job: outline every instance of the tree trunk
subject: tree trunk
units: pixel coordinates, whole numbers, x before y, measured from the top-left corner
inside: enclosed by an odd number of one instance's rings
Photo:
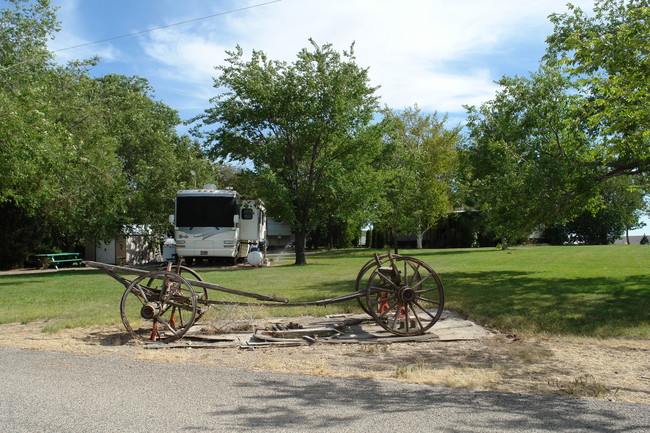
[[[626,231],[625,229],[626,235],[626,245],[630,245],[629,232],[629,227],[626,226]]]
[[[424,233],[419,231],[418,231],[417,235],[416,246],[417,249],[422,249],[423,247],[423,237]]]
[[[418,249],[422,249],[423,247],[423,237],[426,230],[422,230],[422,224],[418,221],[417,227],[416,244],[416,248]]]
[[[392,231],[393,245],[394,250],[394,254],[399,254],[397,236],[397,229],[394,227]]]
[[[307,263],[306,261],[305,248],[306,232],[303,228],[299,230],[296,230],[295,235],[295,261],[294,265],[306,265]]]
[[[334,220],[331,214],[328,218],[328,230],[327,249],[330,251],[334,249]]]

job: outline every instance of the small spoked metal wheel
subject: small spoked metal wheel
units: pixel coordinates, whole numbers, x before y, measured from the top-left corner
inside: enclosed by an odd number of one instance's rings
[[[356,281],[356,288],[364,293],[358,299],[360,306],[367,313],[382,327],[393,334],[407,336],[423,334],[439,320],[444,308],[444,290],[441,280],[434,270],[426,262],[410,257],[389,254],[381,256],[376,255],[374,260],[368,261],[361,270]]]
[[[182,338],[196,320],[197,314],[197,296],[192,286],[185,278],[178,274],[170,271],[155,271],[144,274],[133,280],[124,293],[121,300],[120,311],[124,326],[135,339],[169,342]]]

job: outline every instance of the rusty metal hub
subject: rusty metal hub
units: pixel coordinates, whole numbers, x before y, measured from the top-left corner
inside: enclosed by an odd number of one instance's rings
[[[144,304],[141,310],[141,316],[145,319],[153,319],[159,316],[162,310],[161,305],[157,302],[149,302]]]
[[[402,286],[398,291],[397,298],[403,303],[411,303],[415,301],[417,297],[417,295],[414,289],[408,286]]]

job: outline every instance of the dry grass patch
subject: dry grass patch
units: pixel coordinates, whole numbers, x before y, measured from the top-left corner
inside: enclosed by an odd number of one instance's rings
[[[559,393],[567,396],[578,397],[590,397],[599,398],[616,394],[618,390],[613,391],[606,385],[596,380],[594,376],[590,374],[583,374],[571,380],[560,380],[556,379],[549,382],[549,385],[557,389]]]
[[[644,404],[650,404],[650,340],[576,338],[546,338],[516,339],[506,335],[471,341],[349,345],[317,344],[310,346],[286,348],[271,347],[242,350],[235,347],[219,349],[176,349],[150,350],[141,345],[124,345],[129,336],[120,326],[89,328],[62,329],[54,334],[46,334],[40,331],[46,323],[0,324],[0,347],[7,347],[75,353],[79,354],[238,369],[378,380],[391,380],[502,392],[530,393]]]
[[[501,369],[498,365],[493,368],[453,367],[433,368],[429,366],[421,360],[417,360],[415,364],[396,367],[395,377],[400,380],[412,383],[421,383],[460,388],[481,389],[490,389],[492,385],[502,380]]]

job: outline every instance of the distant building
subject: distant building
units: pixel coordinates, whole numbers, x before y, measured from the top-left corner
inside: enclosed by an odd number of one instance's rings
[[[268,248],[283,248],[296,240],[290,224],[267,217],[267,232]]]
[[[123,227],[122,231],[123,235],[107,242],[95,240],[86,244],[85,253],[85,259],[108,264],[125,265],[144,265],[156,261],[156,257],[160,255],[160,247],[154,234],[150,226],[142,225],[129,225]]]
[[[632,235],[630,236],[629,237],[629,244],[632,245],[639,245],[643,236],[644,235]],[[626,236],[623,236],[615,241],[614,244],[617,245],[623,245],[628,244]]]

